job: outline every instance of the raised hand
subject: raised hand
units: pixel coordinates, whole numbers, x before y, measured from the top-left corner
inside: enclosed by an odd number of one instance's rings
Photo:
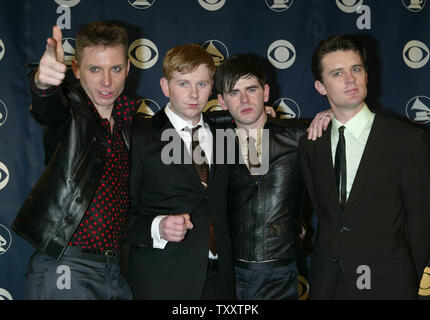
[[[185,237],[187,231],[193,228],[193,224],[191,223],[189,214],[185,213],[186,214],[173,215],[169,215],[163,218],[160,223],[159,228],[161,238],[162,238],[170,242],[178,242],[182,241]]]
[[[66,65],[64,63],[64,52],[62,44],[62,34],[61,30],[58,26],[54,26],[52,30],[52,38],[48,38],[47,41],[46,49],[39,63],[39,66],[34,78],[36,87],[42,90],[46,89],[52,86],[57,86],[61,84],[65,77],[67,69]]]

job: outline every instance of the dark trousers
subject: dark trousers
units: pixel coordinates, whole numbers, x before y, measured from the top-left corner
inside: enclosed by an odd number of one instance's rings
[[[126,281],[120,273],[119,257],[111,258],[105,256],[85,253],[81,253],[81,249],[77,247],[69,247],[59,261],[37,250],[31,258],[26,276],[27,276],[27,293],[28,299],[71,300],[109,300],[113,299],[122,300],[129,300],[133,299],[132,293]]]
[[[213,260],[209,259],[208,264],[205,283],[202,295],[201,296],[201,300],[216,300],[225,299],[225,294],[220,286],[219,275],[218,264],[218,260]]]
[[[253,262],[246,262],[239,260],[235,260],[235,269],[236,295],[238,300],[298,300],[298,271],[295,259],[291,261],[280,260],[268,262],[255,263]]]

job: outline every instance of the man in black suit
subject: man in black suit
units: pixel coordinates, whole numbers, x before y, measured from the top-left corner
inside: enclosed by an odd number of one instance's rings
[[[211,93],[215,68],[212,57],[201,46],[191,44],[172,48],[168,51],[163,61],[163,78],[159,81],[163,92],[170,100],[167,106],[150,119],[141,118],[136,120],[133,130],[132,143],[131,205],[128,229],[128,239],[130,247],[128,279],[136,299],[234,299],[234,286],[230,239],[228,226],[227,211],[228,165],[216,163],[215,129],[205,121],[202,112]]]
[[[326,95],[334,115],[332,124],[319,140],[312,141],[304,137],[300,140],[302,168],[308,191],[318,218],[318,230],[311,264],[310,287],[310,299],[416,299],[420,280],[429,257],[430,245],[430,203],[428,199],[430,188],[430,149],[428,137],[422,131],[402,122],[371,112],[365,102],[367,91],[367,73],[365,67],[365,51],[359,43],[347,36],[334,36],[322,41],[313,54],[312,67],[315,78],[315,88],[322,95]]]

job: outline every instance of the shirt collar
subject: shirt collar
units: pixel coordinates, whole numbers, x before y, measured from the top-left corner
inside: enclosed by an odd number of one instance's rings
[[[339,127],[344,126],[354,137],[358,139],[365,128],[367,123],[372,117],[373,113],[369,109],[365,103],[361,111],[352,118],[347,122],[343,124],[334,117],[333,116],[332,123],[332,135],[338,133]]]
[[[203,128],[207,127],[206,126],[204,121],[203,120],[203,116],[201,113],[199,121],[196,125],[193,125],[191,121],[187,121],[178,116],[178,115],[171,110],[170,106],[170,102],[169,102],[164,109],[166,114],[176,131],[180,131],[184,129],[185,128],[193,128],[199,125]]]

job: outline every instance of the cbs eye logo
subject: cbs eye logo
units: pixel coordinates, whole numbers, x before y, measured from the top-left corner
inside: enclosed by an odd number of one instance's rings
[[[4,188],[7,184],[9,180],[9,172],[6,166],[1,162],[0,163],[0,190]]]
[[[267,6],[272,10],[277,12],[281,12],[287,10],[292,5],[293,1],[294,0],[265,0]]]
[[[56,3],[61,6],[68,7],[73,7],[77,5],[82,0],[55,0]]]
[[[0,127],[5,123],[8,115],[8,112],[6,106],[2,100],[0,100]]]
[[[410,40],[405,46],[403,50],[403,57],[405,64],[411,68],[416,69],[423,67],[427,63],[429,59],[429,50],[427,46],[423,43],[419,41],[415,40]]]
[[[296,56],[296,52],[294,46],[289,42],[285,40],[277,40],[270,45],[267,52],[267,56],[272,65],[279,69],[285,69],[290,67],[294,63]]]
[[[363,1],[364,0],[336,0],[336,3],[340,10],[341,10],[346,13],[351,13],[356,12],[358,7],[362,5]]]
[[[140,105],[137,112],[142,114],[146,117],[144,118],[150,118],[161,109],[159,105],[153,100],[149,99],[143,99],[139,101],[140,103]]]
[[[5,52],[5,47],[3,42],[0,38],[0,59],[1,61],[4,56]]]
[[[150,1],[142,0],[138,0],[132,1],[134,0],[128,0],[128,3],[132,6],[137,9],[146,9],[153,5],[155,2],[155,0]]]
[[[128,53],[131,62],[137,67],[141,69],[148,69],[155,65],[158,60],[159,55],[157,46],[151,41],[147,39],[137,39],[130,45]]]
[[[2,288],[0,288],[0,300],[13,300],[12,295],[6,290]]]
[[[198,0],[198,3],[205,9],[209,11],[215,11],[221,9],[224,5],[226,1],[227,0]]]

